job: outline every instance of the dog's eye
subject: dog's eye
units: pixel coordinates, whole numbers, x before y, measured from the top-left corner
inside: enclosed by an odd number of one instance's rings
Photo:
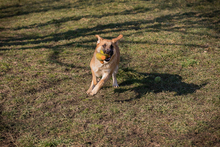
[[[106,48],[106,44],[105,44],[101,46],[104,48]]]

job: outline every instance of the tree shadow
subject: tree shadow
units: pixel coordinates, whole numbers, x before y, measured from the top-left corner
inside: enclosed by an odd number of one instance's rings
[[[182,77],[176,74],[172,74],[154,73],[141,73],[134,70],[127,68],[123,68],[119,74],[119,78],[120,76],[127,79],[118,85],[122,86],[115,90],[116,93],[123,93],[127,91],[132,91],[136,93],[136,96],[132,98],[124,100],[117,100],[115,101],[123,102],[132,101],[132,100],[141,98],[144,95],[148,93],[152,92],[156,94],[162,92],[175,92],[174,96],[179,95],[185,95],[193,93],[207,84],[208,83],[204,83],[200,85],[197,85],[192,83],[188,83],[182,82]],[[157,82],[156,83],[155,78],[159,76],[161,78],[161,82]],[[125,86],[132,87],[130,88],[122,88]],[[139,86],[134,86],[137,85]]]
[[[83,28],[71,30],[64,32],[59,33],[58,31],[62,23],[64,23],[70,21],[77,21],[83,18],[100,18],[109,16],[122,15],[141,13],[148,11],[150,9],[143,7],[139,7],[141,8],[135,8],[128,10],[127,10],[120,12],[107,13],[99,15],[88,15],[76,17],[77,16],[70,17],[66,17],[59,19],[53,19],[45,23],[34,24],[27,26],[17,27],[12,30],[28,29],[46,26],[49,25],[55,25],[56,29],[55,31],[48,35],[41,36],[33,34],[29,35],[25,34],[21,34],[19,38],[17,37],[13,37],[7,38],[3,37],[1,38],[2,42],[1,41],[0,47],[3,47],[0,50],[8,50],[2,46],[5,46],[22,45],[33,44],[37,44],[50,42],[54,41],[56,42],[60,40],[68,40],[73,39],[79,37],[89,36],[99,34],[106,34],[110,32],[118,32],[129,29],[139,29],[140,27],[135,24],[139,24],[134,21],[127,22],[121,23],[111,23],[103,25],[98,24],[98,25],[93,27],[87,28]],[[93,39],[82,41],[87,43],[92,42],[97,42]],[[33,49],[37,49],[42,47],[40,46],[34,46],[36,47],[31,47]],[[105,29],[113,29],[117,27],[119,29],[105,31],[107,30]],[[30,47],[27,48],[26,47],[22,47],[19,49],[30,49]],[[82,43],[82,42],[75,42],[71,44],[77,44]],[[88,46],[89,49],[92,46]],[[123,26],[127,26],[128,27],[123,27]]]
[[[152,3],[157,4],[156,8],[161,9],[159,10],[170,9],[168,10],[179,8],[191,7],[195,7],[204,5],[208,5],[214,3],[214,1],[218,1],[216,0],[186,0],[188,1],[184,0],[177,0],[179,1],[173,0],[152,0]]]
[[[142,19],[133,21],[133,20],[123,22],[119,22],[104,24],[98,24],[93,27],[81,28],[72,30],[68,30],[65,32],[60,33],[59,31],[52,32],[48,35],[41,36],[32,34],[32,35],[22,34],[18,37],[11,37],[9,38],[1,37],[0,51],[3,50],[9,50],[8,46],[13,46],[20,45],[19,49],[37,49],[46,48],[51,49],[55,52],[48,59],[58,59],[58,55],[62,52],[62,47],[73,45],[77,45],[89,49],[94,49],[95,46],[85,43],[96,42],[95,37],[92,39],[85,39],[80,42],[69,42],[65,44],[59,45],[51,45],[53,42],[57,42],[60,40],[70,40],[75,38],[89,36],[99,34],[116,33],[129,30],[136,30],[130,34],[124,35],[125,37],[140,33],[147,32],[158,32],[162,31],[179,32],[185,34],[190,34],[199,36],[204,35],[214,38],[220,38],[219,34],[213,34],[202,32],[190,32],[186,29],[193,28],[207,28],[212,29],[219,33],[220,27],[219,27],[220,20],[215,20],[213,23],[213,18],[220,14],[220,10],[215,10],[207,12],[192,12],[169,14],[160,16],[153,19]],[[57,31],[63,23],[70,21],[77,21],[83,18],[100,18],[109,16],[134,14],[143,13],[154,9],[153,7],[149,8],[142,6],[138,6],[130,9],[119,12],[111,12],[102,14],[92,15],[85,15],[79,16],[65,17],[58,19],[53,19],[47,22],[43,23],[32,24],[28,26],[24,26],[13,29],[15,30],[24,29],[28,29],[50,25],[55,25]],[[39,12],[43,12],[52,9],[67,9],[73,7],[79,9],[82,4],[86,5],[82,7],[90,6],[90,3],[94,3],[100,6],[103,2],[99,0],[86,2],[88,1],[82,0],[84,1],[77,1],[75,6],[69,4],[54,6],[46,6],[42,8]],[[166,43],[143,41],[126,41],[129,43],[147,43],[152,44],[173,45],[177,45],[207,48],[208,45],[195,44],[177,43]],[[39,10],[32,9],[27,12],[23,12],[22,14],[35,13]],[[6,7],[0,7],[1,10],[6,10],[12,7],[19,7],[16,5],[12,6]],[[175,24],[180,21],[182,21],[183,26],[175,25]],[[34,2],[26,5],[40,5],[36,2]],[[45,0],[44,3],[51,3],[51,0]],[[22,45],[26,45],[30,45],[35,44],[30,47],[20,46]],[[50,42],[49,45],[42,45],[42,43],[47,43]],[[148,25],[142,28],[141,25]],[[112,0],[107,1],[109,2],[109,4]],[[196,19],[200,19],[199,21]]]
[[[21,1],[15,2],[13,4],[9,5],[1,6],[0,8],[1,14],[0,18],[5,18],[12,17],[16,16],[27,15],[31,13],[37,13],[46,12],[51,10],[70,9],[74,8],[75,9],[80,9],[88,7],[93,5],[97,6],[113,2],[113,0],[104,1],[100,0],[95,0],[91,1],[85,0],[77,1],[73,3],[74,2],[67,2],[63,3],[62,1],[58,0],[44,0],[39,2],[35,1],[31,2],[32,1],[28,2],[25,3]],[[77,17],[73,16],[74,17],[68,17],[62,18],[53,22],[53,20],[43,24],[40,23],[39,25],[37,24],[31,25],[29,28],[32,26],[43,26],[48,24],[52,24],[56,22],[66,22],[72,20],[78,20],[82,18],[92,18],[92,17],[96,18],[100,18],[106,16],[110,16],[122,14],[127,14],[130,12],[129,11],[133,12],[134,10],[135,9],[131,9],[131,10],[126,10],[121,13],[116,12],[103,14],[99,15],[89,15]],[[148,9],[146,8],[141,7],[139,8],[135,8],[136,13],[137,12],[143,12]],[[24,27],[20,27],[16,29],[21,29]],[[123,3],[125,2],[121,2],[119,3]]]
[[[47,22],[43,23],[38,23],[38,24],[36,23],[31,25],[19,27],[12,29],[15,30],[25,29],[36,28],[41,27],[49,25],[53,25],[53,24],[55,25],[68,22],[71,21],[77,21],[83,18],[99,18],[111,16],[122,15],[134,14],[147,12],[147,11],[151,10],[151,8],[139,7],[138,8],[134,8],[126,10],[119,12],[115,12],[107,13],[96,15],[92,14],[94,15],[87,15],[77,16],[65,17],[58,19],[53,19]]]
[[[24,45],[29,44],[36,44],[49,42],[53,41],[66,40],[74,39],[74,38],[87,36],[99,34],[107,34],[110,32],[118,32],[130,30],[136,30],[136,33],[145,32],[157,32],[164,31],[179,32],[185,34],[189,34],[201,36],[202,35],[207,35],[214,38],[220,38],[219,34],[214,35],[214,34],[195,32],[188,32],[187,29],[192,28],[207,28],[215,30],[218,32],[220,31],[220,27],[219,27],[220,20],[216,20],[212,24],[211,19],[217,15],[220,15],[220,10],[216,10],[216,11],[200,13],[196,12],[178,13],[172,15],[170,14],[163,16],[158,17],[152,20],[146,20],[128,21],[120,23],[116,22],[117,23],[110,23],[103,25],[98,24],[98,25],[93,27],[87,28],[82,28],[73,30],[69,30],[65,32],[59,33],[55,31],[55,32],[48,35],[43,36],[35,35],[28,35],[24,34],[23,37],[17,38],[2,38],[2,42],[0,46]],[[44,26],[52,24],[56,25],[58,30],[61,24],[65,22],[74,20],[78,20],[82,18],[99,18],[107,16],[124,15],[135,13],[142,13],[150,10],[143,7],[136,9],[126,10],[121,12],[104,14],[100,15],[86,16],[81,16],[77,18],[73,17],[74,18],[62,18],[58,20],[54,20],[54,19],[43,24],[37,24],[26,26],[20,27],[15,29],[27,29],[33,27]],[[175,26],[175,23],[184,20],[181,27],[179,26]],[[89,40],[82,41],[88,43],[94,41],[94,39]],[[148,24],[148,26],[144,27],[139,26],[144,24]],[[130,34],[127,34],[127,36],[134,35],[134,33]],[[199,19],[200,17],[200,21],[192,21],[198,19]],[[75,41],[74,44],[78,44]],[[179,45],[184,45],[183,43]],[[33,48],[36,49],[36,47]],[[77,42],[80,43],[82,42]],[[171,44],[166,44],[169,45]],[[92,46],[87,46],[90,47]]]
[[[36,2],[38,1],[21,2],[23,1],[14,2],[14,4],[4,6],[0,7],[0,11],[2,12],[2,16],[1,14],[0,18],[5,18],[12,17],[16,16],[27,15],[31,13],[35,13],[46,12],[53,9],[55,10],[67,8],[70,8],[70,4],[68,3],[63,4],[55,6],[53,4],[54,2],[58,2],[61,0],[43,0],[45,1]]]
[[[87,7],[93,5],[102,5],[103,1],[99,0],[91,1],[83,0],[74,2],[65,2],[65,3],[60,0],[51,0],[35,1],[25,1],[25,2],[18,0],[20,1],[15,2],[12,4],[4,5],[0,7],[1,14],[0,18],[7,18],[16,16],[27,15],[31,13],[37,13],[46,12],[52,10],[69,9],[73,8],[77,9],[81,9],[83,7]],[[105,3],[108,3],[112,1],[110,0],[107,2],[106,0]]]

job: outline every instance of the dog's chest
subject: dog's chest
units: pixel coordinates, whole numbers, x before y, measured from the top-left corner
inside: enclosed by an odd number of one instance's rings
[[[93,67],[93,70],[94,72],[97,77],[101,77],[104,73],[110,73],[111,71],[110,64],[101,64],[98,66]]]

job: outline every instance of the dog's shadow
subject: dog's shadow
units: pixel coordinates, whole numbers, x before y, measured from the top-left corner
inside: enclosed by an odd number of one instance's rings
[[[120,79],[121,78],[126,79],[121,83],[119,83],[120,87],[114,90],[115,93],[122,93],[128,91],[133,91],[137,94],[136,95],[135,97],[124,100],[117,100],[115,101],[122,102],[129,101],[140,98],[144,95],[151,92],[155,93],[159,93],[163,91],[166,92],[175,92],[174,96],[175,95],[184,95],[188,94],[193,93],[197,90],[206,85],[208,83],[204,83],[200,85],[197,85],[192,83],[188,83],[182,82],[182,77],[178,75],[174,74],[146,73],[142,73],[126,68],[121,70],[120,70],[118,75]],[[156,83],[155,79],[158,75],[161,79],[161,81],[157,82]]]

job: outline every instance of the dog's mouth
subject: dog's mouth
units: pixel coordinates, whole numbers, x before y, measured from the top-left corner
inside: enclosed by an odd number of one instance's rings
[[[112,56],[110,54],[105,60],[106,62],[110,61],[110,60]]]
[[[108,46],[105,44],[101,46],[103,47],[102,52],[105,54],[107,54],[107,56],[105,60],[103,60],[107,62],[110,61],[112,56],[113,56],[114,51],[113,50],[113,45],[112,44],[109,46]]]
[[[106,62],[110,61],[111,57],[109,57],[105,59]]]
[[[111,51],[108,53],[107,52],[108,56],[105,60],[106,62],[110,61],[113,54],[113,50]]]

